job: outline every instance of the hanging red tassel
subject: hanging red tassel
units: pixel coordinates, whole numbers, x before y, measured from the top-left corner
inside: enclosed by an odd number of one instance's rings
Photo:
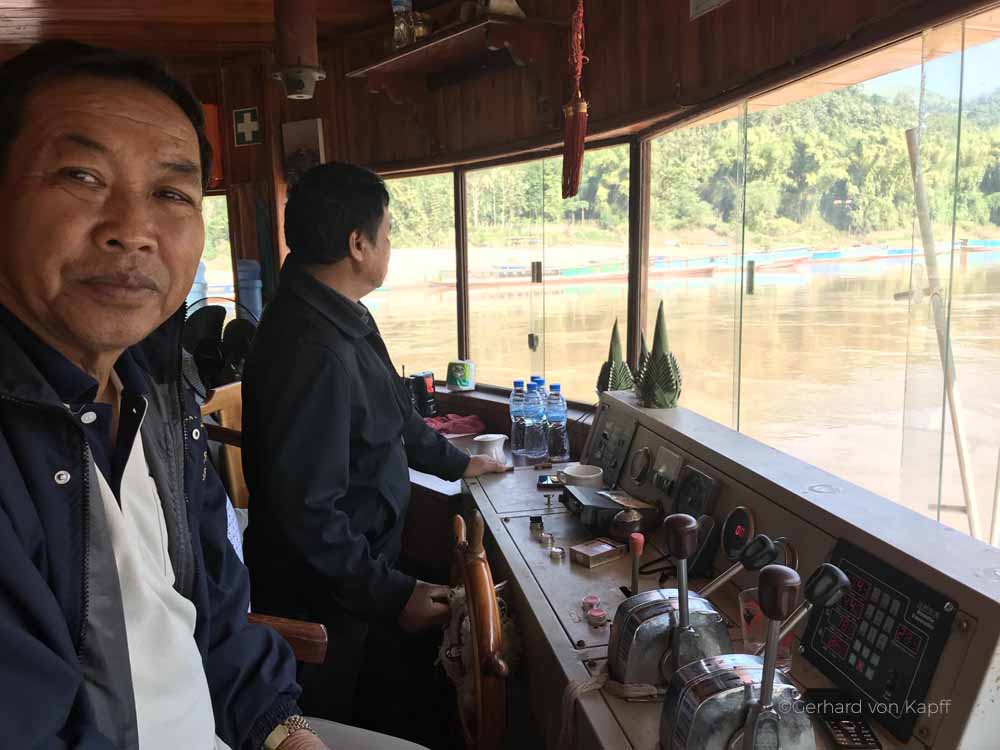
[[[578,0],[576,8],[571,19],[569,58],[573,96],[563,109],[565,119],[562,194],[564,199],[575,196],[578,192],[588,121],[588,102],[582,97],[581,86],[583,66],[586,60],[584,53],[585,42],[584,17],[584,0]]]

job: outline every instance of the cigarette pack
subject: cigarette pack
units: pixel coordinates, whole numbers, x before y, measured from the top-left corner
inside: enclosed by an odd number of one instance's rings
[[[570,548],[571,561],[588,568],[592,568],[621,558],[625,556],[627,548],[625,544],[603,537],[598,537]]]

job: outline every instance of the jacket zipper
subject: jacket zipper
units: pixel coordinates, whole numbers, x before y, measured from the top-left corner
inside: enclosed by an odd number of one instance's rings
[[[82,484],[83,494],[81,506],[82,514],[81,530],[82,534],[81,561],[82,580],[81,591],[81,613],[76,652],[78,660],[82,659],[84,641],[87,620],[89,616],[90,602],[89,569],[89,558],[87,552],[89,548],[90,536],[90,478],[89,465],[90,461],[85,438],[81,442],[81,448]],[[0,394],[0,399],[23,406],[48,411],[62,415],[64,411],[57,407],[17,398],[6,394]],[[78,426],[70,420],[75,429],[82,432]]]
[[[183,335],[177,334],[177,387],[176,391],[179,420],[182,436],[181,476],[182,490],[189,530],[192,537],[192,544],[191,557],[193,570],[191,583],[190,598],[193,603],[195,592],[195,587],[200,574],[198,562],[198,557],[193,548],[193,538],[192,519],[190,513],[190,502],[186,478],[185,466],[188,450],[188,431],[185,422],[183,360]],[[186,299],[183,304],[183,318],[186,323],[188,311]]]

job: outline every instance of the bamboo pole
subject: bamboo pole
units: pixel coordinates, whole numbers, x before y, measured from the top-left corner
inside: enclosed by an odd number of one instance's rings
[[[968,460],[968,450],[962,418],[961,398],[956,378],[954,362],[949,338],[936,251],[925,185],[919,159],[919,135],[917,127],[905,131],[913,181],[917,213],[924,251],[930,292],[930,299],[942,365],[944,369],[945,391],[953,430],[970,533],[975,539],[982,539],[978,515],[978,502]]]
[[[1000,452],[998,452],[997,463],[997,471],[994,490],[993,499],[992,518],[990,536],[990,543],[994,546],[1000,546],[1000,515]]]

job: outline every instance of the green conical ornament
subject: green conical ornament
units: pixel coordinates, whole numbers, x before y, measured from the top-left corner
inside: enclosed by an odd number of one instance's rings
[[[676,359],[669,350],[663,301],[661,301],[658,311],[652,351],[642,372],[636,391],[643,406],[647,408],[672,408],[677,405],[681,390],[682,379]]]
[[[638,361],[638,365],[635,374],[635,385],[637,396],[638,394],[638,384],[642,379],[642,374],[644,371],[649,359],[650,353],[646,342],[644,333],[641,333],[641,350]]]
[[[627,390],[633,388],[634,380],[627,363],[623,361],[617,319],[613,327],[607,360],[602,366],[597,383],[598,394],[611,390]]]

